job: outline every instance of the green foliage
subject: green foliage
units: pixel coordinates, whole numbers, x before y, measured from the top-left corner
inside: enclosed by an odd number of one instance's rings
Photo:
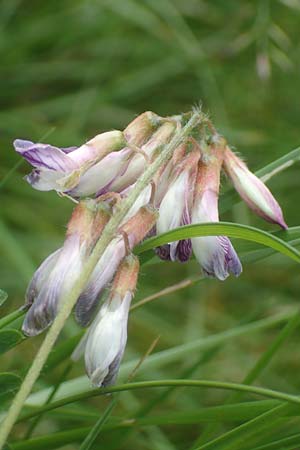
[[[18,331],[19,330],[12,329],[8,329],[6,330],[1,330],[0,333],[0,354],[4,353],[11,349],[24,340],[23,334]]]
[[[15,374],[13,373],[8,373],[4,372],[6,373],[0,373],[0,399],[2,406],[4,401],[13,396],[14,394],[18,389],[21,383],[21,378]]]
[[[200,101],[232,145],[245,156],[249,165],[270,187],[282,205],[290,230],[281,232],[253,216],[224,180],[220,205],[223,223],[184,228],[154,239],[156,244],[194,233],[223,233],[239,239],[234,242],[244,266],[243,276],[224,282],[200,278],[199,268],[195,260],[186,265],[160,263],[150,250],[140,254],[143,263],[136,302],[187,279],[185,289],[176,289],[132,311],[129,330],[129,341],[114,400],[89,386],[82,362],[69,366],[70,356],[82,333],[71,317],[50,357],[34,392],[30,396],[9,442],[11,449],[84,448],[167,450],[195,449],[258,450],[295,449],[299,447],[299,405],[286,404],[287,399],[299,402],[299,267],[297,263],[300,240],[299,179],[299,83],[299,1],[233,0],[211,2],[207,0],[146,0],[21,2],[3,0],[0,4],[1,104],[0,115],[0,192],[1,202],[0,235],[0,301],[1,305],[0,334],[1,369],[0,380],[0,403],[3,410],[20,384],[20,376],[32,361],[42,337],[25,340],[19,329],[24,311],[20,310],[27,284],[35,269],[46,256],[61,245],[72,203],[51,193],[34,191],[21,179],[30,169],[12,150],[11,140],[18,137],[61,145],[76,145],[104,130],[123,127],[138,113],[148,109],[164,115],[185,111]],[[160,339],[154,353],[147,357],[137,372],[137,381],[125,384],[129,375],[158,335]],[[137,251],[152,247],[149,239]],[[218,387],[232,387],[233,395]],[[272,395],[270,400],[257,396],[264,393]]]

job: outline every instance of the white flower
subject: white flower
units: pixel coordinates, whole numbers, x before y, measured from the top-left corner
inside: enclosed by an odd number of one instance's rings
[[[132,297],[132,293],[127,291],[123,299],[117,292],[103,304],[88,333],[85,350],[85,359],[86,369],[92,383],[97,386],[105,386],[109,384],[113,384],[116,378],[121,360],[125,349],[127,338],[127,324],[130,305]]]

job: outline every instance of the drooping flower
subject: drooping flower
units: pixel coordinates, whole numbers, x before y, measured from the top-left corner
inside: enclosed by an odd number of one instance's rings
[[[266,220],[266,221],[280,225],[284,229],[288,229],[284,219],[282,211],[278,203],[264,183],[250,171],[244,162],[227,147],[226,146],[224,157],[224,169],[229,176],[236,190],[249,207],[258,215]]]
[[[22,329],[25,334],[29,336],[33,336],[40,333],[51,324],[64,299],[64,298],[80,275],[83,265],[89,255],[109,218],[109,213],[106,207],[97,204],[91,200],[80,202],[74,210],[68,225],[67,234],[63,247],[55,252],[47,258],[33,276],[26,293],[26,303],[31,305],[25,317]]]
[[[135,247],[147,234],[153,227],[157,218],[157,212],[150,206],[146,206],[139,209],[136,214],[119,228],[118,236],[113,239],[108,246],[101,257],[96,266],[87,285],[81,294],[76,304],[75,311],[75,316],[77,321],[80,325],[85,326],[90,322],[97,307],[99,297],[102,291],[112,280],[119,265],[127,252]],[[127,242],[125,244],[123,234],[125,233]],[[125,248],[127,244],[129,248]]]
[[[93,384],[99,387],[103,386],[107,386],[114,383],[116,379],[125,348],[127,339],[127,326],[129,309],[136,285],[139,268],[139,263],[137,258],[132,255],[128,255],[122,262],[116,274],[108,297],[104,302],[86,335],[75,352],[72,358],[77,359],[84,350],[85,363],[87,372]]]
[[[210,148],[210,158],[207,162],[200,161],[196,183],[196,189],[192,215],[192,224],[207,222],[219,222],[218,205],[218,201],[220,178],[220,173],[223,157],[223,150],[222,146],[212,144]],[[193,251],[198,261],[202,267],[204,274],[215,277],[221,280],[225,280],[231,272],[236,276],[240,275],[242,268],[240,261],[229,239],[224,236],[209,236],[205,237],[200,237],[192,238],[192,243]]]
[[[144,170],[147,162],[146,159],[151,157],[154,150],[166,139],[168,135],[166,131],[167,126],[160,127],[155,131],[158,127],[159,119],[155,114],[149,112],[141,115],[128,125],[123,134],[126,139],[126,146],[119,151],[112,152],[88,169],[81,177],[79,182],[76,187],[68,192],[68,195],[75,197],[90,196],[100,196],[110,192],[120,192],[127,188],[134,183]]]
[[[118,150],[126,145],[126,141],[122,132],[116,130],[100,134],[84,144],[80,147],[60,148],[50,145],[18,139],[14,141],[15,150],[31,164],[34,168],[31,174],[26,177],[27,181],[36,189],[44,191],[53,190],[60,192],[66,192],[77,186],[83,173],[90,167],[102,159],[111,152]]]
[[[190,216],[193,199],[194,184],[197,172],[197,166],[200,156],[199,148],[192,148],[184,159],[174,167],[173,173],[170,177],[171,181],[168,189],[161,201],[159,209],[159,216],[156,228],[158,234],[164,233],[180,226],[190,224],[192,220]],[[157,249],[157,254],[163,259],[169,259],[173,261],[177,259],[182,262],[187,261],[191,254],[191,241],[189,239],[182,241],[175,241]]]

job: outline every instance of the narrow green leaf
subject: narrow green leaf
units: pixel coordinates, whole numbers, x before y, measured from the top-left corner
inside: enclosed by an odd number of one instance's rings
[[[7,352],[9,350],[14,347],[25,339],[22,333],[17,330],[13,329],[6,329],[8,330],[4,330],[0,331],[0,354]]]
[[[169,363],[179,361],[183,358],[186,359],[188,355],[215,347],[217,345],[223,344],[234,338],[274,327],[288,320],[295,315],[295,310],[286,313],[275,315],[271,317],[255,321],[235,327],[220,333],[203,338],[197,339],[191,342],[172,347],[168,349],[150,355],[144,362],[140,370],[141,373],[162,367]],[[63,383],[60,390],[61,394],[57,396],[57,400],[63,400],[70,397],[79,393],[84,395],[84,391],[87,395],[91,390],[89,382],[86,377],[80,377]],[[44,389],[31,395],[28,399],[28,403],[40,404],[45,402],[49,393],[49,389]],[[120,378],[126,379],[131,372],[138,363],[139,359],[135,359],[121,365],[120,374]]]
[[[2,306],[6,301],[8,297],[8,295],[4,290],[0,289],[0,306]]]
[[[108,419],[117,402],[116,398],[114,398],[109,404],[102,415],[100,417],[90,431],[84,440],[80,447],[80,450],[90,450],[90,449],[95,441],[99,435],[104,425]]]
[[[255,175],[262,179],[265,182],[277,174],[291,166],[296,162],[300,160],[300,147],[299,147],[286,154],[255,172]]]
[[[88,398],[105,395],[111,393],[135,390],[144,389],[159,388],[175,386],[180,387],[206,388],[213,389],[219,389],[237,391],[250,393],[294,404],[300,405],[300,397],[282,392],[275,391],[270,389],[234,383],[206,380],[181,380],[159,380],[127,383],[99,389],[93,389],[86,391],[61,399],[35,409],[33,412],[26,413],[19,418],[18,421],[24,420],[33,417],[38,414],[75,402]]]
[[[271,344],[267,349],[260,357],[256,363],[243,380],[242,383],[245,384],[249,384],[253,383],[258,376],[259,376],[269,363],[273,357],[288,338],[298,326],[300,322],[300,315],[298,311],[293,318],[292,317],[279,333]],[[207,428],[203,430],[198,440],[197,439],[192,448],[196,448],[208,441],[210,435],[216,434],[216,431],[218,424],[209,424]],[[241,397],[241,393],[233,392],[224,403],[227,404],[232,402],[236,402]]]
[[[13,373],[0,373],[0,401],[2,402],[15,393],[18,389],[21,383],[21,378]]]
[[[9,449],[14,450],[46,450],[56,449],[62,446],[67,444],[76,442],[83,438],[90,430],[90,427],[85,427],[83,428],[78,428],[67,431],[56,433],[51,433],[50,435],[38,437],[24,441],[9,443]]]
[[[250,449],[252,450],[295,450],[299,448],[300,446],[300,433],[298,433],[293,435],[287,436],[279,440],[277,440],[261,446]]]
[[[134,427],[141,427],[157,425],[159,426],[166,425],[189,425],[221,420],[228,422],[252,419],[254,417],[280,405],[278,401],[263,400],[265,401],[254,401],[224,406],[220,406],[204,408],[196,408],[198,410],[172,413],[161,415],[156,414],[145,418],[129,418],[120,419],[112,416],[109,423],[103,425],[102,432],[109,432],[119,429],[131,429]],[[71,431],[54,433],[25,441],[15,442],[10,444],[10,448],[14,450],[49,449],[76,442],[85,437],[93,428],[89,427],[79,428],[75,427]],[[72,415],[63,416],[63,413],[56,412],[57,417],[72,419]],[[76,409],[75,418],[79,416],[84,417],[86,413]],[[299,408],[295,408],[293,413],[299,415]],[[97,417],[97,414],[93,414],[92,417]],[[111,410],[111,403],[108,408]]]
[[[157,236],[148,239],[135,248],[135,253],[139,254],[152,248],[182,239],[204,236],[215,236],[224,235],[233,238],[239,238],[255,242],[274,249],[300,263],[300,253],[295,249],[281,239],[269,233],[254,227],[227,222],[220,222],[218,223],[207,223],[183,226]]]
[[[280,405],[237,427],[223,434],[217,438],[195,449],[196,450],[240,450],[242,445],[250,439],[256,436],[259,439],[261,435],[260,433],[264,432],[271,427],[277,427],[282,422],[288,419],[284,417],[290,409],[291,405],[284,403]]]
[[[4,328],[6,326],[20,317],[22,317],[25,313],[26,309],[22,307],[22,308],[12,312],[13,313],[8,314],[1,319],[0,320],[0,329]]]
[[[145,416],[141,417],[134,413],[130,419],[126,418],[122,419],[112,416],[109,423],[103,429],[108,430],[126,427],[126,422],[128,422],[128,428],[131,425],[165,425],[171,423],[181,425],[179,424],[211,423],[222,421],[226,423],[239,422],[243,420],[249,420],[281,404],[278,400],[257,400],[226,405],[203,407],[199,407],[195,409],[176,412],[170,412],[163,414],[156,413],[146,416],[147,411],[145,411]],[[68,407],[64,407],[59,410],[53,410],[48,413],[56,417],[67,418],[68,420],[79,421],[82,419],[88,420],[97,419],[100,414],[88,411],[82,411],[82,409]],[[288,415],[298,417],[300,414],[299,408]]]

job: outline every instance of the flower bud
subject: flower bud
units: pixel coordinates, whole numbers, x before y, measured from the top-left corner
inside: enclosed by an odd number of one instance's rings
[[[75,349],[75,358],[78,357],[84,346],[85,348],[84,352],[86,368],[88,375],[95,386],[107,386],[114,383],[116,379],[125,348],[127,339],[127,326],[129,309],[136,285],[139,268],[138,259],[132,255],[130,255],[124,259],[115,276],[108,299],[102,305],[87,334],[83,343],[79,344],[78,352]]]
[[[144,154],[144,155],[137,153],[132,157],[128,166],[121,176],[117,177],[114,181],[110,186],[110,190],[117,192],[121,192],[129,186],[136,182],[138,178],[143,172],[147,164],[146,157],[150,162],[152,158],[154,158],[159,151],[162,145],[164,145],[168,143],[173,135],[175,130],[175,124],[172,122],[165,122],[156,130],[150,138],[145,144],[141,146],[141,150]]]
[[[148,111],[143,113],[137,117],[126,127],[124,131],[124,135],[128,143],[133,144],[137,146],[141,146],[147,141],[158,126],[161,118],[157,115],[150,111]]]
[[[27,290],[26,299],[26,304],[32,304],[25,317],[23,325],[23,332],[30,337],[40,333],[51,324],[65,296],[72,287],[74,283],[80,275],[84,262],[90,254],[109,217],[108,212],[100,205],[96,205],[96,202],[90,201],[81,202],[74,210],[68,225],[67,234],[63,247],[55,252],[46,259],[34,275]]]
[[[140,210],[122,226],[121,226],[119,231],[127,234],[130,247],[132,248],[142,241],[155,225],[158,215],[157,211],[153,207],[149,206],[141,207]]]
[[[282,211],[278,203],[264,183],[249,170],[244,162],[227,147],[224,156],[224,168],[238,193],[251,209],[258,215],[266,220],[266,221],[280,225],[283,229],[287,229],[287,226],[284,220]]]
[[[100,196],[110,191],[119,192],[127,188],[136,181],[142,172],[146,164],[145,157],[141,154],[135,153],[135,151],[131,146],[138,148],[147,142],[157,127],[159,122],[159,116],[151,112],[145,112],[132,121],[126,128],[123,133],[126,143],[121,151],[110,153],[98,163],[94,165],[81,177],[77,187],[67,193],[75,197],[80,197],[90,195]]]
[[[214,146],[210,148],[211,154],[210,160],[205,164],[202,160],[199,164],[194,204],[192,215],[192,223],[215,222],[219,222],[218,207],[218,198],[220,179],[220,173],[223,157],[223,150]],[[209,236],[205,237],[197,237],[191,239],[194,253],[204,272],[208,276],[214,276],[221,280],[226,279],[231,272],[236,276],[241,275],[242,267],[238,257],[229,239],[224,236]]]

